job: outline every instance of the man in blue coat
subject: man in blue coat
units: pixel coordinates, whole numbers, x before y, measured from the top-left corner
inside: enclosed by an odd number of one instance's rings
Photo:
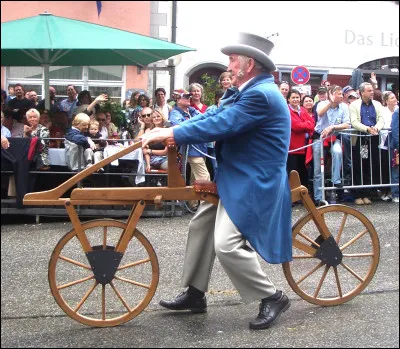
[[[222,99],[229,99],[229,107],[221,99],[221,107],[215,112],[199,115],[173,128],[159,129],[147,133],[142,137],[144,145],[174,137],[177,144],[189,144],[216,141],[216,154],[218,165],[216,182],[220,199],[218,207],[203,201],[190,224],[183,274],[182,286],[189,288],[172,301],[160,300],[160,305],[173,310],[190,310],[194,312],[205,312],[207,307],[205,294],[207,290],[213,264],[216,256],[246,304],[261,299],[259,315],[250,322],[250,328],[255,330],[268,328],[290,305],[289,300],[282,291],[278,291],[261,268],[255,250],[269,263],[280,263],[292,260],[291,207],[291,196],[286,169],[286,163],[290,140],[290,117],[286,102],[275,84],[271,73],[276,67],[269,57],[273,43],[262,37],[246,33],[240,33],[237,43],[222,48],[222,52],[230,57],[228,69],[232,74],[232,84],[238,88],[237,92],[228,90]]]

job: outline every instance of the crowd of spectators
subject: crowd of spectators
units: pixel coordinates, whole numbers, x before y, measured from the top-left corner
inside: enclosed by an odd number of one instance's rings
[[[329,202],[345,200],[342,186],[385,183],[398,183],[398,166],[393,166],[393,151],[398,148],[391,135],[398,130],[398,121],[393,123],[392,115],[398,112],[398,100],[394,91],[378,91],[376,77],[372,75],[370,81],[361,84],[357,90],[349,85],[344,87],[333,85],[324,79],[314,95],[304,93],[284,80],[277,85],[287,102],[291,117],[291,139],[287,165],[287,171],[295,170],[299,173],[302,185],[307,186],[317,205],[321,205],[321,156],[327,162],[330,174],[330,182],[337,190],[332,190]],[[82,145],[84,152],[84,167],[90,166],[103,158],[102,151],[107,144],[112,144],[111,139],[121,138],[135,140],[153,128],[175,126],[200,114],[228,106],[232,101],[229,97],[232,89],[230,72],[223,72],[219,78],[219,88],[215,94],[215,103],[209,106],[204,103],[204,90],[201,84],[193,83],[186,89],[176,89],[168,100],[165,89],[161,87],[154,90],[154,98],[136,90],[123,104],[125,119],[117,128],[112,112],[101,109],[108,96],[103,93],[93,99],[89,91],[85,90],[78,93],[73,85],[66,86],[66,99],[56,102],[57,90],[51,86],[49,90],[50,108],[45,110],[46,100],[38,100],[38,94],[33,90],[26,91],[20,83],[9,87],[8,94],[2,89],[2,149],[8,149],[8,137],[39,137],[41,141],[39,170],[50,169],[48,148],[65,148],[69,152],[73,144]],[[187,156],[190,172],[190,184],[196,179],[210,180],[214,178],[217,171],[214,142],[182,146],[179,151]],[[142,149],[147,171],[167,169],[167,150],[164,145],[158,144]],[[357,205],[372,204],[372,196],[377,190],[368,186],[350,191]],[[381,200],[399,202],[398,186],[378,189]],[[351,128],[371,137],[357,137],[341,132]],[[77,169],[76,161],[69,169]],[[323,143],[323,154],[321,154],[321,139]],[[371,161],[380,158],[381,162]]]
[[[390,145],[398,133],[398,123],[391,121],[398,110],[398,99],[395,91],[379,91],[375,74],[371,74],[371,80],[363,83],[356,89],[349,85],[342,87],[323,80],[315,96],[304,94],[284,80],[277,86],[287,101],[291,117],[291,137],[290,152],[288,156],[287,171],[295,170],[300,174],[301,183],[309,189],[317,206],[323,205],[321,188],[322,184],[321,169],[321,162],[325,163],[329,182],[324,182],[325,186],[335,188],[330,190],[327,200],[330,204],[345,201],[353,202],[357,205],[371,205],[375,198],[399,203],[398,180],[398,166],[393,159],[398,149],[398,144]],[[343,186],[356,187],[349,190],[343,190]],[[396,184],[393,186],[381,186],[390,183]],[[323,145],[323,154],[321,154],[321,141]]]

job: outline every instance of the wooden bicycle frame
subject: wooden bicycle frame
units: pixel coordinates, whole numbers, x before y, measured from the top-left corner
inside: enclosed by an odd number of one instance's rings
[[[159,272],[156,254],[150,243],[136,227],[147,204],[161,206],[164,200],[205,200],[217,206],[219,201],[215,183],[207,181],[195,181],[194,186],[187,186],[177,166],[177,150],[172,138],[165,141],[168,148],[168,187],[87,188],[76,188],[72,190],[70,197],[62,197],[65,193],[80,181],[107,164],[141,147],[141,142],[137,142],[115,154],[84,170],[52,190],[26,194],[23,203],[27,205],[64,205],[74,228],[64,236],[55,247],[49,265],[49,281],[52,294],[64,312],[72,318],[87,325],[104,327],[118,325],[135,317],[148,305],[156,290]],[[328,306],[341,304],[357,296],[372,280],[379,262],[379,241],[377,233],[370,221],[357,210],[341,205],[324,206],[317,209],[309,195],[306,187],[302,186],[297,171],[292,171],[289,178],[292,202],[301,201],[308,212],[292,226],[292,247],[302,252],[293,256],[293,261],[282,263],[285,276],[292,289],[303,299],[313,304]],[[133,239],[146,250],[147,258],[128,264],[130,268],[145,262],[151,264],[151,279],[147,285],[115,275],[117,264],[124,255],[129,256],[129,244]],[[132,209],[126,223],[107,219],[81,223],[75,205],[132,205]],[[113,279],[134,285],[144,286],[147,290],[144,298],[134,308],[130,308],[115,287]],[[77,280],[57,280],[57,267],[59,262],[65,261],[92,271],[93,275]],[[101,296],[101,318],[77,313],[82,305],[99,283],[102,287]],[[60,255],[65,246],[76,236],[91,267]],[[84,282],[90,279],[96,279],[95,283],[88,289],[77,306],[74,298],[67,300],[59,293],[63,289]],[[110,315],[106,318],[106,288],[108,284],[124,306],[123,315]],[[327,274],[332,267],[338,291],[321,296],[321,290],[325,283]],[[353,270],[344,262],[342,258],[363,258],[368,263],[366,272]],[[346,249],[366,235],[369,249],[348,253],[341,253]],[[348,218],[356,222],[355,231],[351,231],[349,240],[340,246],[340,240]],[[107,227],[121,229],[118,239],[113,245],[107,246],[106,234]],[[103,236],[102,245],[92,246],[94,242],[87,237],[88,230],[96,227]],[[339,277],[339,271],[351,274],[358,281],[349,288],[344,287]],[[329,232],[327,215],[331,213],[336,217],[341,217],[339,230],[333,225],[335,236]],[[311,265],[311,270],[307,265],[298,267],[298,261],[315,259],[316,266]],[[324,269],[321,278],[318,273],[322,267]],[[303,284],[304,279],[312,280]],[[102,258],[97,258],[100,252]]]
[[[168,187],[86,188],[77,188],[72,191],[70,198],[61,198],[63,194],[77,183],[111,162],[141,147],[141,142],[137,142],[109,157],[78,173],[68,180],[52,190],[26,194],[23,201],[24,205],[64,205],[79,239],[85,252],[91,251],[92,249],[82,229],[82,225],[74,206],[79,205],[134,205],[127,221],[127,227],[116,247],[116,251],[124,253],[137,225],[146,204],[154,204],[159,207],[164,200],[205,200],[217,205],[219,200],[217,196],[204,192],[196,192],[193,186],[187,186],[176,164],[177,154],[176,145],[170,140],[166,142],[168,147]],[[301,200],[306,209],[311,213],[321,235],[326,239],[330,236],[329,230],[310,197],[307,188],[301,185],[298,173],[293,170],[290,176],[290,183],[292,202]],[[294,246],[311,255],[315,255],[315,250],[310,246],[293,239]]]

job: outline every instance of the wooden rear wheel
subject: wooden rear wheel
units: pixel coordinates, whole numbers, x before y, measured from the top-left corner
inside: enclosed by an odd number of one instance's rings
[[[156,254],[152,246],[146,238],[136,229],[115,272],[114,276],[110,282],[98,282],[74,229],[73,229],[60,239],[53,252],[49,264],[48,277],[51,291],[57,303],[68,316],[82,323],[90,326],[101,327],[115,326],[130,320],[142,312],[150,302],[155,293],[159,277],[159,268]],[[109,250],[114,251],[117,244],[126,228],[127,224],[120,221],[108,219],[90,221],[82,224],[83,230],[93,250]]]
[[[337,266],[329,265],[314,255],[324,240],[320,234],[310,213],[303,217],[292,228],[293,250],[293,261],[283,263],[284,274],[291,288],[303,299],[313,304],[327,306],[342,304],[350,300],[363,291],[373,278],[379,262],[380,251],[378,235],[372,223],[361,213],[353,208],[341,205],[332,205],[318,208],[318,212],[322,215],[327,226],[342,254],[342,260]]]

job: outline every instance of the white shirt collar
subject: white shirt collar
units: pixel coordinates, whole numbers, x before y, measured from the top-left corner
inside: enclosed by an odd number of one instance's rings
[[[252,78],[241,85],[238,89],[240,91],[241,91],[256,77],[252,77]]]

